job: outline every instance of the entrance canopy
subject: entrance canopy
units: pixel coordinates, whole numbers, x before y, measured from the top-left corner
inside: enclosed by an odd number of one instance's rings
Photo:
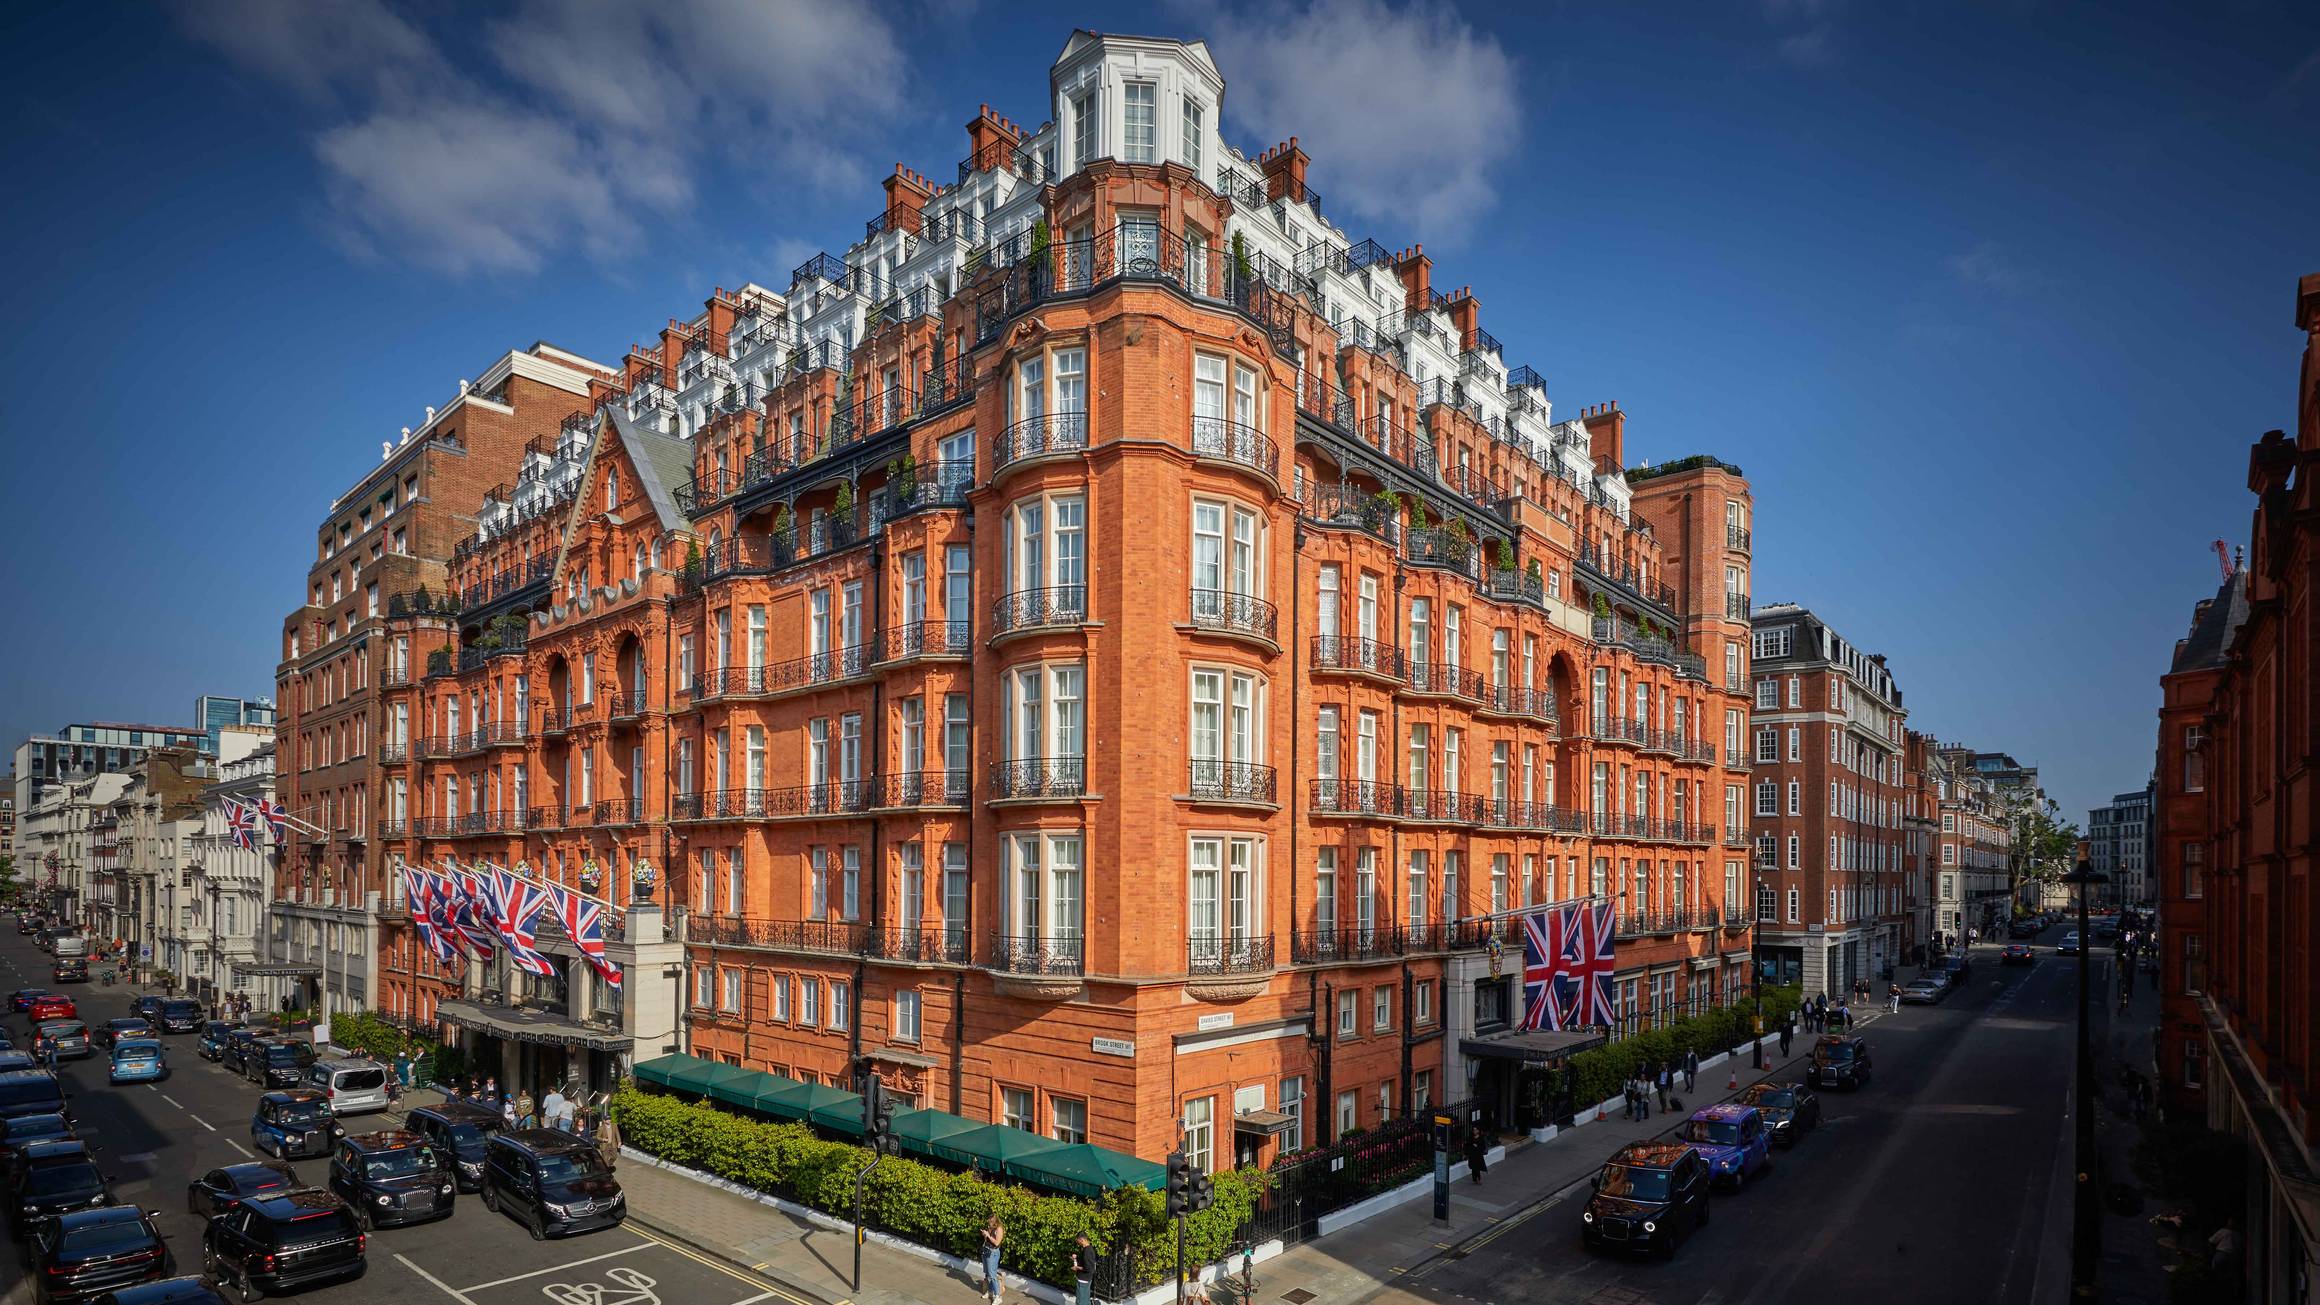
[[[1460,1039],[1460,1051],[1470,1057],[1509,1060],[1525,1063],[1542,1064],[1558,1062],[1575,1053],[1607,1044],[1607,1034],[1600,1030],[1516,1030],[1481,1037]]]
[[[286,962],[255,963],[238,961],[231,963],[237,974],[248,977],[322,977],[323,971],[320,965]]]
[[[437,1007],[437,1017],[442,1023],[520,1042],[563,1047],[581,1047],[604,1051],[625,1051],[633,1046],[633,1039],[618,1030],[549,1012],[504,1006],[487,1006],[471,1001],[443,1001]]]

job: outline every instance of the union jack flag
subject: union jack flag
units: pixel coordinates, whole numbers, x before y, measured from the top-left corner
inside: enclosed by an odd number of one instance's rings
[[[538,976],[551,976],[554,972],[553,965],[536,949],[535,932],[537,919],[549,904],[548,893],[539,886],[519,878],[506,869],[487,868],[483,877],[486,890],[494,899],[500,937],[507,948],[511,962],[518,968]]]
[[[449,891],[442,918],[447,918],[459,937],[478,958],[489,958],[494,952],[498,929],[496,909],[484,896],[476,878],[447,859],[449,867],[444,881]]]
[[[254,845],[256,813],[252,806],[229,796],[224,799],[229,831],[239,849],[250,850]]]
[[[469,951],[472,947],[459,923],[460,906],[457,888],[451,873],[421,869],[419,873],[426,885],[425,904],[428,922],[434,927],[437,937],[451,954],[444,958],[447,962]]]
[[[282,843],[287,841],[288,814],[285,808],[270,798],[261,797],[256,804],[257,814],[264,819],[275,842]]]
[[[1556,994],[1557,979],[1556,962],[1560,954],[1559,940],[1566,908],[1546,908],[1522,916],[1524,955],[1524,1003],[1522,1027],[1529,1030],[1559,1030],[1564,1026],[1563,1006]]]
[[[431,875],[405,864],[400,864],[399,868],[405,883],[411,920],[423,943],[441,961],[447,962],[453,959],[456,949],[439,931],[434,914],[434,887]]]
[[[547,890],[553,899],[556,912],[568,935],[589,965],[613,988],[619,988],[622,981],[621,967],[607,959],[602,925],[603,909],[600,904],[562,887],[550,886]]]
[[[1557,999],[1568,1025],[1610,1025],[1617,1023],[1614,983],[1614,936],[1613,905],[1580,903],[1566,907],[1557,956]]]

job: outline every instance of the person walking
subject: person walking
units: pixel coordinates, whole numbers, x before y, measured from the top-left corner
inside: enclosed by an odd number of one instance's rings
[[[411,1058],[407,1049],[397,1049],[394,1065],[395,1076],[404,1090],[409,1090],[413,1084],[413,1070]]]
[[[1699,1060],[1696,1049],[1687,1049],[1683,1060],[1684,1090],[1688,1093],[1696,1090],[1696,1077],[1699,1067]]]
[[[1654,1083],[1658,1108],[1664,1114],[1668,1109],[1668,1095],[1672,1085],[1672,1074],[1667,1064],[1663,1061],[1658,1067]]]
[[[1086,1232],[1082,1230],[1076,1235],[1072,1251],[1072,1267],[1075,1283],[1076,1305],[1092,1305],[1093,1297],[1092,1281],[1095,1263],[1096,1253]]]
[[[622,1143],[622,1135],[609,1109],[597,1113],[593,1128],[593,1136],[597,1150],[608,1168],[616,1166]]]
[[[1477,1128],[1468,1131],[1465,1147],[1465,1155],[1469,1165],[1470,1177],[1470,1185],[1480,1185],[1483,1176],[1487,1171],[1487,1157],[1481,1131]]]
[[[527,1088],[519,1091],[515,1099],[515,1111],[519,1128],[529,1129],[541,1126],[536,1103]]]
[[[1888,984],[1887,1008],[1889,1013],[1898,1013],[1900,1001],[1900,990],[1898,985]]]
[[[558,1087],[552,1087],[539,1104],[545,1127],[552,1129],[567,1129],[569,1121],[567,1115],[570,1105]]]
[[[1781,1021],[1779,1032],[1779,1040],[1780,1052],[1784,1058],[1790,1054],[1792,1038],[1795,1026],[1795,1018],[1792,1014]]]
[[[981,1231],[981,1257],[984,1276],[984,1293],[987,1300],[996,1304],[1001,1298],[1000,1264],[1001,1250],[1005,1237],[1005,1228],[999,1216],[994,1213]]]

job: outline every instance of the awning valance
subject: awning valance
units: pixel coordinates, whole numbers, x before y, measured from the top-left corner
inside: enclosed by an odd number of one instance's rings
[[[470,1001],[444,1001],[437,1006],[437,1017],[442,1023],[512,1040],[542,1045],[587,1048],[608,1051],[623,1051],[633,1046],[633,1039],[618,1030],[547,1012],[504,1006],[486,1006]]]
[[[1260,1109],[1237,1113],[1232,1120],[1235,1133],[1263,1136],[1270,1136],[1289,1131],[1297,1123],[1296,1118],[1280,1111]]]
[[[1461,1039],[1460,1052],[1471,1057],[1511,1060],[1526,1063],[1552,1063],[1560,1061],[1577,1052],[1607,1044],[1607,1034],[1599,1030],[1522,1030]]]
[[[316,964],[285,962],[232,962],[238,974],[248,977],[320,977],[323,973],[322,967]]]

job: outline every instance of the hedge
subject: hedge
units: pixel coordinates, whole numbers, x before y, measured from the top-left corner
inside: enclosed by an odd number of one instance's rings
[[[1696,1051],[1702,1058],[1728,1051],[1749,1038],[1753,1005],[1739,1005],[1676,1020],[1660,1028],[1637,1033],[1601,1048],[1575,1054],[1570,1060],[1575,1072],[1573,1109],[1583,1109],[1618,1095],[1629,1076],[1646,1063],[1678,1062],[1686,1051]],[[1772,1033],[1801,1003],[1800,987],[1767,987],[1760,992],[1765,1032]]]
[[[1083,1230],[1100,1250],[1132,1247],[1135,1279],[1140,1286],[1164,1281],[1173,1271],[1177,1244],[1159,1193],[1139,1188],[1116,1189],[1095,1200],[1044,1193],[907,1157],[888,1156],[864,1188],[865,1224],[970,1261],[980,1257],[980,1231],[991,1214],[999,1214],[1007,1230],[1001,1258],[1004,1269],[1066,1289],[1073,1283],[1070,1261],[1075,1237]],[[611,1108],[626,1145],[672,1164],[691,1168],[843,1218],[851,1217],[855,1176],[872,1158],[866,1147],[824,1138],[803,1124],[756,1121],[707,1105],[625,1087],[613,1096]],[[1227,1256],[1267,1183],[1262,1173],[1243,1171],[1214,1174],[1214,1204],[1186,1220],[1186,1264],[1213,1263]]]

